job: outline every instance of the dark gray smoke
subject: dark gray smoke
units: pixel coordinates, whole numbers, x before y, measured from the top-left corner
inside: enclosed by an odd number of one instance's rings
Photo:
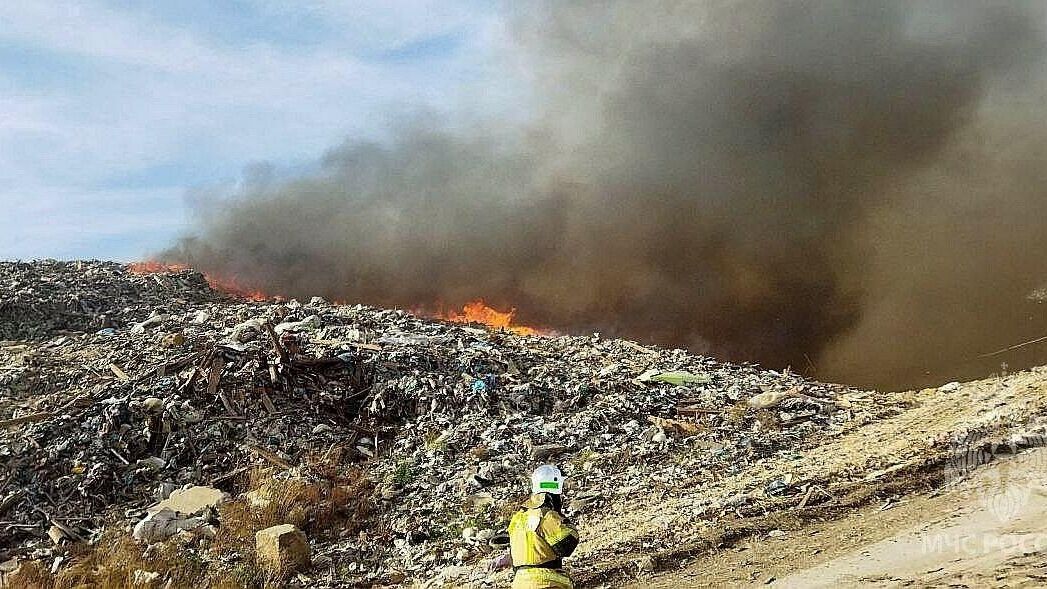
[[[1047,315],[1025,297],[1047,279],[1046,129],[1042,114],[1045,12],[1040,2],[965,0],[676,2],[647,0],[549,1],[518,3],[513,21],[515,53],[531,73],[534,119],[522,128],[455,129],[440,125],[410,125],[388,144],[348,142],[325,155],[319,172],[277,183],[257,174],[233,194],[202,195],[195,230],[166,256],[274,292],[406,307],[458,305],[481,296],[494,306],[517,307],[519,320],[569,331],[596,330],[865,384],[896,386],[984,373],[1002,358],[971,359],[1037,331],[1047,333]],[[1047,362],[1043,347],[1013,361],[1020,364]]]

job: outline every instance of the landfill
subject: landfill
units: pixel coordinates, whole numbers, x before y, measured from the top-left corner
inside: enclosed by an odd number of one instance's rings
[[[831,477],[859,480],[886,464],[870,461],[857,471],[789,473],[768,466],[797,459],[824,441],[906,411],[912,399],[811,381],[796,374],[592,335],[529,335],[418,316],[409,312],[322,300],[248,300],[215,289],[206,277],[187,269],[143,273],[116,262],[0,262],[0,530],[0,563],[40,562],[53,573],[77,562],[82,547],[97,543],[107,530],[124,530],[143,546],[177,539],[204,562],[232,564],[244,555],[223,552],[211,541],[224,530],[221,505],[238,499],[256,505],[268,502],[264,488],[250,488],[251,473],[264,468],[278,480],[332,481],[364,490],[367,507],[351,527],[322,529],[306,518],[289,536],[310,552],[282,583],[310,587],[417,586],[421,587],[508,586],[509,574],[486,570],[509,514],[527,494],[529,472],[542,463],[558,464],[568,478],[566,511],[583,530],[582,548],[567,564],[584,586],[597,586],[623,570],[622,560],[638,559],[631,575],[655,567],[650,555],[669,552],[727,515],[772,509],[786,497],[805,507],[825,501]],[[671,518],[644,517],[627,533],[600,533],[640,505],[673,504]],[[168,571],[136,571],[159,587]]]

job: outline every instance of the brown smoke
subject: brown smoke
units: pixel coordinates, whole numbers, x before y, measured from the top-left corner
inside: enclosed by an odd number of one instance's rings
[[[388,144],[348,142],[325,155],[318,172],[288,181],[247,180],[234,194],[197,195],[198,226],[166,256],[274,292],[401,306],[458,305],[475,297],[519,309],[520,320],[570,331],[594,330],[817,374],[822,378],[893,387],[986,373],[1005,359],[1014,365],[1044,363],[1046,349],[979,360],[973,357],[1047,330],[1044,308],[1024,298],[1047,279],[1047,206],[1045,202],[1047,134],[1042,114],[1045,14],[1038,2],[967,0],[677,2],[646,0],[522,2],[514,19],[515,55],[531,74],[534,119],[521,129],[410,125]]]

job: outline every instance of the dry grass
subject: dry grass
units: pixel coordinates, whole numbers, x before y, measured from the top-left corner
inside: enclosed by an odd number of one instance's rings
[[[298,478],[276,478],[263,470],[252,475],[253,494],[260,503],[253,505],[248,498],[240,498],[219,506],[220,527],[212,549],[221,552],[236,551],[253,556],[255,532],[271,526],[286,523],[295,524],[313,538],[323,538],[342,533],[356,533],[367,523],[372,509],[370,499],[372,484],[359,471],[339,481],[312,482]]]
[[[219,589],[260,588],[279,587],[282,582],[255,567],[255,532],[271,526],[286,523],[297,525],[313,540],[355,533],[367,525],[372,512],[371,501],[372,483],[357,469],[339,477],[330,476],[319,469],[310,469],[310,473],[323,475],[318,480],[286,476],[266,469],[260,469],[252,473],[246,486],[258,499],[254,505],[243,495],[218,507],[218,532],[213,540],[197,547],[177,537],[166,542],[147,546],[136,541],[125,532],[108,532],[93,546],[79,545],[71,548],[72,565],[52,576],[40,563],[27,563],[7,580],[10,589],[132,589],[159,588],[169,580],[172,587],[207,587]],[[135,571],[161,572],[158,582],[151,584],[135,583]]]

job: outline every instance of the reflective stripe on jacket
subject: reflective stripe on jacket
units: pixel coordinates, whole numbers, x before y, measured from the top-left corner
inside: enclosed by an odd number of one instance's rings
[[[552,569],[538,568],[521,569],[516,572],[512,585],[512,589],[574,589],[574,585],[568,577],[561,572]]]
[[[569,589],[573,586],[568,578],[560,571],[556,570],[562,557],[567,555],[577,543],[578,534],[575,528],[558,512],[546,506],[546,494],[535,494],[525,503],[523,509],[514,514],[508,526],[512,563],[514,567],[535,567],[533,568],[518,568],[513,585],[514,589]],[[558,545],[569,547],[566,554],[559,553],[553,548]],[[553,568],[541,568],[542,565],[548,565]]]

